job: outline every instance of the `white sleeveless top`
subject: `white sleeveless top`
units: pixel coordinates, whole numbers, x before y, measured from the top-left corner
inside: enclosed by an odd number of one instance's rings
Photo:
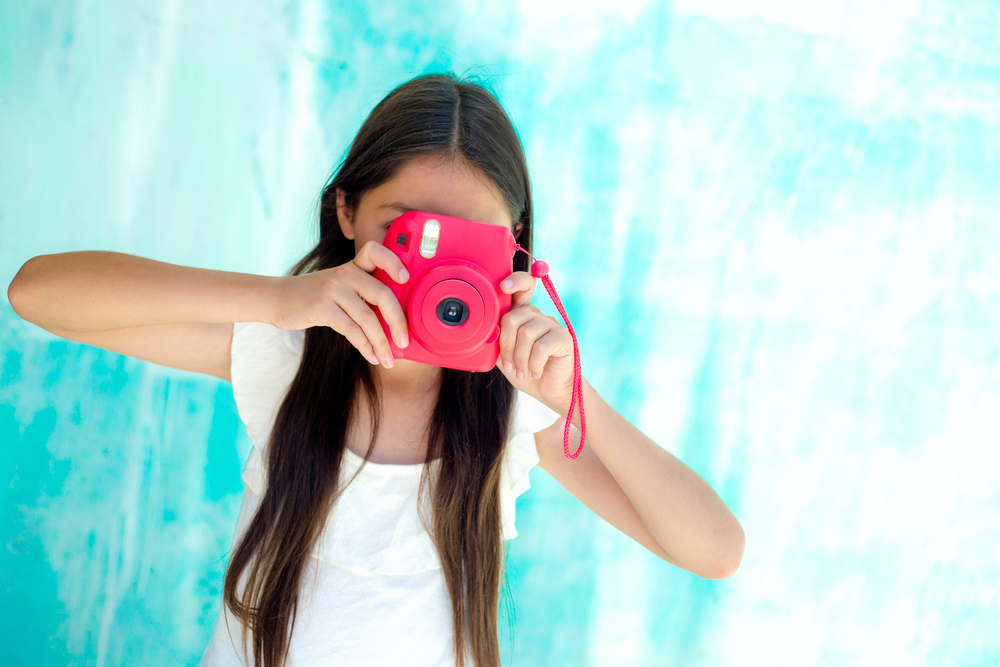
[[[294,631],[290,643],[288,667],[365,666],[451,667],[454,663],[451,603],[439,558],[432,541],[417,516],[417,492],[423,464],[379,464],[369,461],[356,479],[346,487],[332,511],[303,576]],[[231,376],[236,405],[253,447],[243,475],[244,497],[233,543],[234,549],[256,510],[265,486],[265,452],[278,409],[299,367],[305,331],[286,331],[261,323],[234,323]],[[508,540],[517,536],[515,525],[515,498],[529,488],[529,470],[539,462],[533,434],[552,424],[560,416],[526,393],[517,390],[512,425],[502,470],[501,493],[503,536]],[[253,664],[252,651],[240,649],[242,625],[222,603],[216,625],[199,667],[235,667]],[[340,480],[342,488],[360,466],[362,458],[345,448]],[[431,462],[432,482],[441,462]],[[431,520],[430,505],[425,504],[424,515]]]

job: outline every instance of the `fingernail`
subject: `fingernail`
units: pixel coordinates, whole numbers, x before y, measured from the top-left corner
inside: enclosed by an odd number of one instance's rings
[[[385,357],[385,366],[388,368],[392,368],[394,364],[394,360],[391,354],[390,354]]]
[[[408,272],[405,268],[400,271],[399,276],[399,281],[401,282],[405,282],[408,280],[409,276]]]
[[[513,366],[511,362],[507,361],[504,361],[503,364],[505,371],[509,373],[513,370]]]
[[[537,380],[539,377],[538,375],[533,372],[532,371],[531,375],[533,379]]]
[[[400,339],[400,343],[399,347],[404,348],[408,346],[408,335],[404,334],[405,335],[402,335]]]
[[[369,360],[372,364],[377,365],[380,363],[378,358],[373,352],[368,358]]]
[[[512,280],[508,279],[507,279],[503,281],[502,280],[501,287],[507,289],[511,288],[513,284]]]
[[[516,378],[519,380],[523,379],[523,375],[522,371],[518,370],[516,373]]]

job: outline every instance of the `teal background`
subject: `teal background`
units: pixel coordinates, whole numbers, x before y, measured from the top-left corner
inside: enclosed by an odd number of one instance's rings
[[[1000,647],[1000,4],[991,0],[832,0],[496,2],[64,2],[0,3],[0,281],[4,285],[34,255],[86,249],[115,250],[192,266],[277,275],[312,246],[318,192],[369,110],[394,86],[419,73],[447,69],[486,77],[509,110],[527,150],[537,205],[536,255],[546,260],[580,338],[584,374],[614,408],[707,479],[741,520],[748,538],[742,567],[730,580],[706,581],[666,564],[596,517],[539,468],[518,507],[519,538],[509,544],[514,633],[501,629],[504,665],[999,665]],[[18,318],[5,300],[0,306],[0,665],[195,665],[210,637],[242,488],[239,474],[250,448],[228,384],[55,338]],[[546,295],[535,302],[555,314]]]

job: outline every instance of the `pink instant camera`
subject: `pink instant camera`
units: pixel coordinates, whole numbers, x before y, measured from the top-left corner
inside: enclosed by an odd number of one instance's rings
[[[398,348],[393,340],[388,326],[377,306],[371,305],[387,336],[393,357],[458,370],[484,372],[494,367],[499,355],[499,319],[511,309],[512,297],[500,290],[499,283],[512,273],[512,260],[515,250],[515,239],[507,227],[411,210],[391,222],[383,244],[399,257],[410,274],[409,280],[403,284],[396,283],[384,270],[378,268],[371,274],[388,286],[396,296],[407,319],[410,343],[407,348]]]

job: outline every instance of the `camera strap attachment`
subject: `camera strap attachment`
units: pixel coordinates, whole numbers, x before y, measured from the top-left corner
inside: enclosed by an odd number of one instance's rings
[[[546,262],[538,260],[520,245],[515,242],[515,252],[519,250],[525,253],[534,261],[531,267],[531,273],[536,279],[540,279],[549,295],[565,322],[573,340],[574,354],[574,369],[573,392],[565,423],[563,440],[565,457],[572,460],[578,457],[584,445],[586,429],[583,401],[580,355],[577,338],[572,325],[551,280],[548,274],[549,268]],[[579,403],[581,436],[579,446],[575,453],[570,454],[569,447],[569,431],[577,399]]]

